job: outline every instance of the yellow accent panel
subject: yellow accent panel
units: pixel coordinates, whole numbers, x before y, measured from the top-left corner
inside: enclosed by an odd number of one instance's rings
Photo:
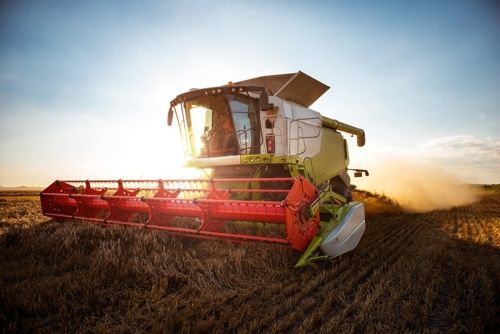
[[[254,155],[242,155],[240,160],[242,165],[255,164],[299,164],[300,162],[300,158],[293,156],[276,156],[268,154],[256,154]]]
[[[204,168],[208,168],[220,166],[251,165],[266,164],[276,164],[297,165],[301,163],[301,158],[294,156],[276,156],[268,154],[255,154],[253,155],[249,155],[227,156],[203,158],[189,159],[184,163],[186,167]]]
[[[322,132],[321,146],[320,153],[312,157],[311,158],[312,164],[304,164],[307,166],[309,174],[314,176],[316,185],[320,184],[330,179],[334,176],[338,174],[347,167],[348,162],[346,148],[342,135],[338,132],[323,127]]]

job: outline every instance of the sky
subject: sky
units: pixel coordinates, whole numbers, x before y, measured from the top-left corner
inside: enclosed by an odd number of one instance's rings
[[[1,1],[0,6],[0,186],[46,186],[56,179],[152,179],[174,177],[181,174],[183,157],[177,130],[165,124],[170,99],[185,91],[265,75],[303,71],[332,87],[311,107],[324,115],[363,128],[367,136],[367,146],[356,148],[354,137],[349,139],[352,168],[367,168],[388,156],[433,161],[467,183],[500,183],[500,4],[490,1],[231,1]]]

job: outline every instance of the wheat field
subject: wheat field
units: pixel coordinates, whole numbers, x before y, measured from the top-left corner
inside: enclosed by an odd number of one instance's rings
[[[239,245],[218,241],[204,241],[171,237],[166,233],[116,227],[103,227],[85,223],[52,221],[41,215],[38,197],[31,193],[3,193],[0,197],[0,326],[3,332],[96,332],[117,333],[158,332],[203,333],[207,332],[272,333],[442,332],[461,333],[495,332],[500,326],[500,192],[497,187],[484,188],[480,202],[469,206],[420,214],[407,214],[385,198],[361,191],[355,192],[355,197],[365,202],[367,213],[367,230],[359,246],[353,251],[331,261],[320,262],[298,269],[292,267],[301,255],[281,246],[252,243]]]

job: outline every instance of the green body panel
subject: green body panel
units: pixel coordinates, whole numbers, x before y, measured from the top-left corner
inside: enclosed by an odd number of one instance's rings
[[[309,159],[305,159],[304,163],[307,173],[311,175],[314,179],[314,183],[317,185],[329,180],[343,171],[347,168],[349,160],[346,141],[345,141],[340,133],[327,128],[322,128],[322,132],[320,153],[310,158],[310,164]]]

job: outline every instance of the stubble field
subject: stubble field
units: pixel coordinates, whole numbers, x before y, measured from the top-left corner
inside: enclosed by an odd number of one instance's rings
[[[402,332],[495,332],[500,326],[500,193],[499,188],[485,189],[479,202],[469,206],[421,214],[404,213],[385,198],[358,191],[354,196],[364,201],[367,209],[367,230],[357,249],[330,262],[322,262],[298,269],[292,267],[300,255],[280,246],[252,243],[237,245],[224,242],[173,238],[164,233],[114,227],[105,228],[85,223],[58,223],[41,215],[38,198],[31,193],[2,193],[0,201],[0,327],[3,332],[35,331],[52,332],[220,332],[265,333]]]

